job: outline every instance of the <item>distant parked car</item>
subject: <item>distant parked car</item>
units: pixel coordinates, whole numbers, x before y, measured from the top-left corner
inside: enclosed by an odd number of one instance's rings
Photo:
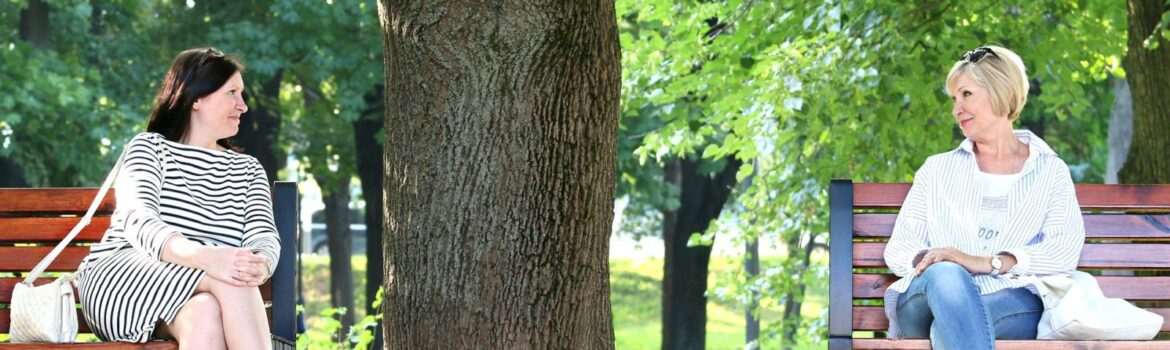
[[[350,208],[351,254],[366,254],[366,226],[364,220],[364,214],[361,210]],[[310,235],[310,252],[318,254],[328,254],[327,239],[324,210],[320,210],[313,213]]]

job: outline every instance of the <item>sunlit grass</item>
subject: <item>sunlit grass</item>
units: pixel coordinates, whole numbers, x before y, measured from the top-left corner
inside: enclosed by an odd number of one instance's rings
[[[661,258],[610,259],[611,279],[611,297],[616,345],[616,349],[661,349],[661,281],[663,270]],[[331,336],[315,330],[321,329],[325,322],[319,315],[322,310],[329,307],[328,256],[305,255],[303,259],[303,276],[307,330],[311,339],[327,339]],[[745,312],[733,302],[708,297],[706,349],[742,349],[745,342]],[[354,269],[356,320],[365,315],[364,305],[366,299],[364,293],[366,256],[357,254],[352,261]],[[817,317],[827,298],[827,292],[824,286],[811,286],[802,309],[802,317]],[[731,273],[739,259],[724,257],[712,257],[708,286],[714,286],[717,275]],[[767,308],[761,311],[762,328],[780,320],[781,311],[777,308]],[[814,349],[824,345],[797,347]]]

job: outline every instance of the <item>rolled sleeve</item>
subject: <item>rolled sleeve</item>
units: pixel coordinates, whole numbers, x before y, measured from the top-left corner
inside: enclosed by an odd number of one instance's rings
[[[891,271],[898,276],[903,277],[910,275],[914,270],[913,260],[925,250],[929,249],[928,241],[927,208],[929,201],[931,182],[930,161],[928,160],[916,173],[914,181],[897,217],[890,239],[884,252],[884,259]]]

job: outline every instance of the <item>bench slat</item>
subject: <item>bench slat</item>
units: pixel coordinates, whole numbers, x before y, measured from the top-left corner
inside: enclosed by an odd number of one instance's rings
[[[2,188],[0,192],[0,198],[5,199],[0,202],[0,213],[85,213],[99,190],[96,188]],[[114,210],[114,189],[110,189],[98,208],[98,212],[109,213]]]
[[[1170,185],[1112,185],[1090,184],[1075,184],[1077,197],[1082,209],[1114,210],[1121,209],[1159,209],[1163,211],[1170,207]],[[902,205],[911,185],[907,183],[854,183],[853,188],[853,208],[872,209],[897,209]]]
[[[1101,243],[1097,244],[1085,244],[1077,268],[1086,269],[1170,269],[1170,244],[1110,244]],[[871,268],[886,267],[883,255],[886,243],[854,243],[853,262],[855,268]]]
[[[1170,276],[1095,276],[1105,296],[1109,297],[1126,299],[1131,301],[1158,300],[1170,300]],[[859,299],[867,299],[882,298],[888,286],[898,279],[894,274],[854,274],[853,279],[853,297]],[[0,293],[4,290],[0,289]],[[0,294],[0,298],[4,297]]]
[[[78,217],[0,217],[0,242],[43,242],[55,244],[64,239],[73,228],[82,219]],[[99,242],[110,224],[110,216],[94,216],[91,221],[74,239],[73,243]]]
[[[24,272],[31,271],[54,247],[41,246],[39,247],[0,247],[0,272]],[[66,247],[61,253],[49,266],[46,270],[51,272],[74,271],[79,267],[81,261],[89,253],[89,247]]]
[[[996,349],[1005,350],[1054,350],[1077,349],[1097,349],[1104,350],[1108,349],[1127,350],[1160,350],[1170,348],[1170,341],[1163,340],[1159,341],[1068,341],[1046,340],[998,340],[995,345]],[[880,339],[853,339],[853,349],[885,350],[900,349],[927,350],[931,349],[929,341],[924,339],[904,339],[900,340]]]
[[[882,306],[853,306],[852,317],[853,330],[858,331],[886,331],[888,328],[888,320],[885,315],[884,310]],[[1164,322],[1160,331],[1165,332],[1170,331],[1170,308],[1145,308],[1146,310],[1163,316]]]
[[[8,304],[11,300],[14,286],[23,280],[23,278],[8,277],[6,278],[0,278],[0,303]],[[267,301],[271,301],[272,297],[272,281],[270,280],[260,286],[261,295],[263,300]],[[37,279],[33,284],[38,286],[43,284],[52,282],[55,278],[46,278],[42,277]],[[75,286],[74,291],[75,295],[79,295],[77,290]]]
[[[1148,239],[1170,239],[1170,214],[1156,215],[1152,214],[1144,215],[1140,214],[1130,215],[1088,214],[1083,216],[1087,238]],[[854,214],[853,221],[854,237],[876,238],[889,237],[893,229],[897,214],[860,213],[862,214]]]

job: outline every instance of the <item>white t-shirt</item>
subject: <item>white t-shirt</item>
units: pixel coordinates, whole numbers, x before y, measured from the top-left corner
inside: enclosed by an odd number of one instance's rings
[[[1008,174],[992,174],[979,171],[977,175],[977,179],[982,189],[983,196],[977,218],[979,243],[981,253],[975,255],[992,255],[996,253],[991,251],[992,243],[998,237],[1005,227],[1009,216],[1008,209],[1008,195],[1012,186],[1020,177],[1022,173]]]

